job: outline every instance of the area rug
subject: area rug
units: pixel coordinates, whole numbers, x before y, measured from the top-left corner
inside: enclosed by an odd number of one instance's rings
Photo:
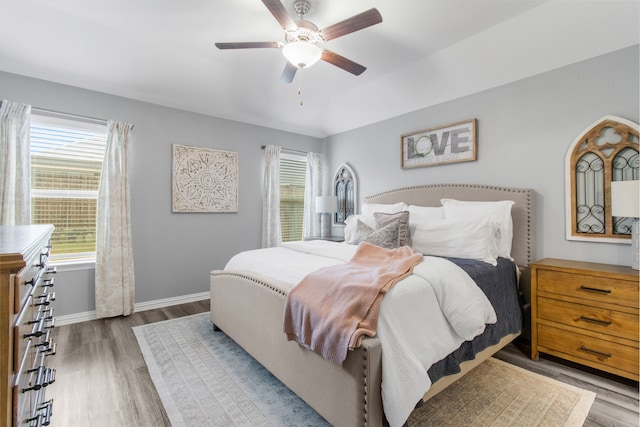
[[[211,426],[215,427],[242,426],[330,426],[327,422],[223,333],[213,331],[208,312],[196,315],[140,326],[133,328],[149,371],[172,426]],[[583,426],[596,394],[539,375],[496,359],[491,358],[412,413],[409,423],[411,427],[424,426]]]

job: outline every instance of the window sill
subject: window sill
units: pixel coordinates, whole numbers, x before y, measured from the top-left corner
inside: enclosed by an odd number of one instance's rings
[[[57,260],[59,261],[52,260],[50,263],[51,266],[55,266],[58,272],[68,271],[83,270],[95,269],[95,259],[86,259],[84,260],[77,260],[73,261],[65,260]]]

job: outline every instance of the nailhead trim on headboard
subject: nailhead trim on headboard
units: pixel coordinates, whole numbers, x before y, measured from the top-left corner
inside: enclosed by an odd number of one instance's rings
[[[533,189],[474,184],[426,184],[428,185],[413,186],[396,189],[364,197],[364,203],[392,203],[404,201],[410,204],[429,206],[440,206],[439,198],[448,197],[455,198],[459,197],[460,190],[470,190],[466,195],[469,200],[482,201],[474,191],[493,196],[489,200],[499,200],[508,199],[510,193],[517,195],[510,198],[515,198],[516,206],[524,211],[524,223],[514,225],[514,229],[519,225],[521,237],[525,240],[516,242],[521,250],[520,259],[516,260],[519,265],[527,266],[534,261],[535,253],[535,193]],[[403,195],[409,195],[415,198],[419,197],[428,200],[430,204],[422,204],[411,201],[403,200]],[[447,190],[452,190],[457,196],[450,196],[443,193]]]

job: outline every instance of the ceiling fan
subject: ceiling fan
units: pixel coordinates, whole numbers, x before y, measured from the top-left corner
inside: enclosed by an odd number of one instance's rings
[[[261,0],[284,29],[285,33],[285,43],[277,42],[240,42],[214,43],[220,49],[275,48],[282,48],[282,53],[288,61],[279,81],[286,83],[292,83],[297,70],[309,67],[321,59],[355,75],[361,75],[367,68],[320,46],[324,42],[349,34],[382,22],[382,17],[377,9],[373,8],[320,30],[312,22],[304,20],[304,15],[308,13],[311,6],[309,0],[294,0],[293,7],[299,18],[297,22],[293,20],[280,0]]]

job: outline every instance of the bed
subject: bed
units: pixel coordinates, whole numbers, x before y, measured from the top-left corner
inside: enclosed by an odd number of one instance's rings
[[[216,330],[222,330],[334,426],[389,426],[383,409],[382,392],[383,366],[383,346],[378,336],[364,338],[360,346],[349,352],[342,366],[337,366],[316,353],[288,340],[283,332],[283,313],[288,287],[283,277],[271,277],[255,271],[240,269],[215,270],[211,272],[211,320]],[[528,295],[529,283],[528,267],[534,256],[535,199],[533,190],[493,186],[457,184],[435,184],[397,189],[364,198],[365,205],[394,204],[402,202],[412,206],[439,207],[443,198],[465,201],[513,201],[511,216],[513,223],[513,236],[511,255],[519,271],[519,286],[521,294]],[[522,331],[522,323],[518,328],[493,338],[491,342],[474,349],[475,355],[458,356],[474,346],[476,338],[464,343],[449,356],[429,368],[429,374],[434,376],[433,382],[422,398],[426,401],[515,339]],[[487,329],[478,339],[487,334],[493,326],[489,325]],[[518,312],[522,310],[522,305],[516,303]],[[456,360],[451,368],[449,360]]]

